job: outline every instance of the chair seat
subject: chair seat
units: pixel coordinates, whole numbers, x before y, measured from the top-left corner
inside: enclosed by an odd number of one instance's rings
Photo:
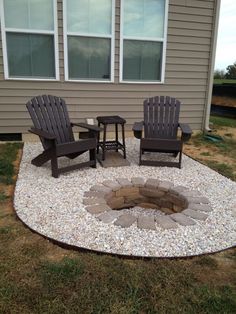
[[[95,149],[97,145],[97,142],[95,138],[90,138],[92,139],[87,139],[71,142],[60,144],[57,145],[57,155],[58,157],[67,155],[68,154],[72,154],[74,153],[86,151],[94,148]]]
[[[151,151],[168,152],[173,152],[182,150],[182,148],[183,144],[181,140],[177,139],[166,139],[146,138],[142,138],[141,141],[140,148],[143,149]]]

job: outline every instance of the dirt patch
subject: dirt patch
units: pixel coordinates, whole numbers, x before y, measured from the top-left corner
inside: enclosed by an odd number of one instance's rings
[[[232,107],[236,107],[236,98],[229,97],[225,96],[212,96],[212,100],[211,103],[215,105],[226,106]]]

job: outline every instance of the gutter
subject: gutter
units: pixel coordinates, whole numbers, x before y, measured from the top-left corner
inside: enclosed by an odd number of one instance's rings
[[[204,127],[204,131],[211,131],[209,124],[210,115],[211,107],[212,92],[214,76],[214,71],[216,54],[217,40],[218,34],[219,20],[220,12],[221,0],[216,0],[215,15],[214,23],[213,28],[214,26],[213,32],[213,36],[211,54],[211,61],[209,66],[208,85],[208,91],[206,97],[206,102],[205,111],[204,118],[205,116]]]

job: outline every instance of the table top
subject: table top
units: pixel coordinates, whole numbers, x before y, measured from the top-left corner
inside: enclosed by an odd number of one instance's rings
[[[122,124],[126,123],[126,120],[119,116],[98,116],[97,119],[99,123],[106,124]]]

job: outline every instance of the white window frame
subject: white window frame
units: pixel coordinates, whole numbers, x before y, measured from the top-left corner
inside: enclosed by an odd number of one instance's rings
[[[123,35],[124,9],[124,1],[126,0],[121,0],[120,17],[120,62],[119,81],[120,83],[135,84],[164,84],[165,80],[166,55],[167,45],[167,40],[168,20],[169,0],[165,0],[164,26],[164,36],[160,38],[146,37],[125,36]],[[128,80],[123,80],[123,43],[125,39],[128,40],[148,41],[151,42],[159,42],[163,43],[162,52],[161,77],[161,81],[150,81]]]
[[[3,60],[4,74],[4,78],[7,80],[11,80],[34,81],[57,81],[60,79],[59,68],[59,59],[58,38],[58,32],[57,9],[57,0],[53,0],[53,4],[54,24],[54,31],[36,30],[25,29],[17,28],[9,28],[5,27],[4,7],[3,0],[0,0],[0,12],[1,26],[2,42]],[[55,70],[55,78],[25,77],[9,77],[8,60],[7,48],[6,37],[6,32],[10,33],[31,34],[41,34],[54,35],[54,48]]]
[[[64,69],[65,81],[72,82],[77,82],[98,83],[113,83],[114,81],[114,62],[115,42],[115,0],[112,0],[111,26],[111,35],[105,35],[92,33],[76,32],[68,32],[67,29],[67,0],[63,0],[63,26],[64,48]],[[110,39],[111,41],[111,53],[110,60],[111,58],[110,71],[110,80],[106,80],[84,79],[70,79],[69,77],[68,60],[68,36],[87,37]]]

